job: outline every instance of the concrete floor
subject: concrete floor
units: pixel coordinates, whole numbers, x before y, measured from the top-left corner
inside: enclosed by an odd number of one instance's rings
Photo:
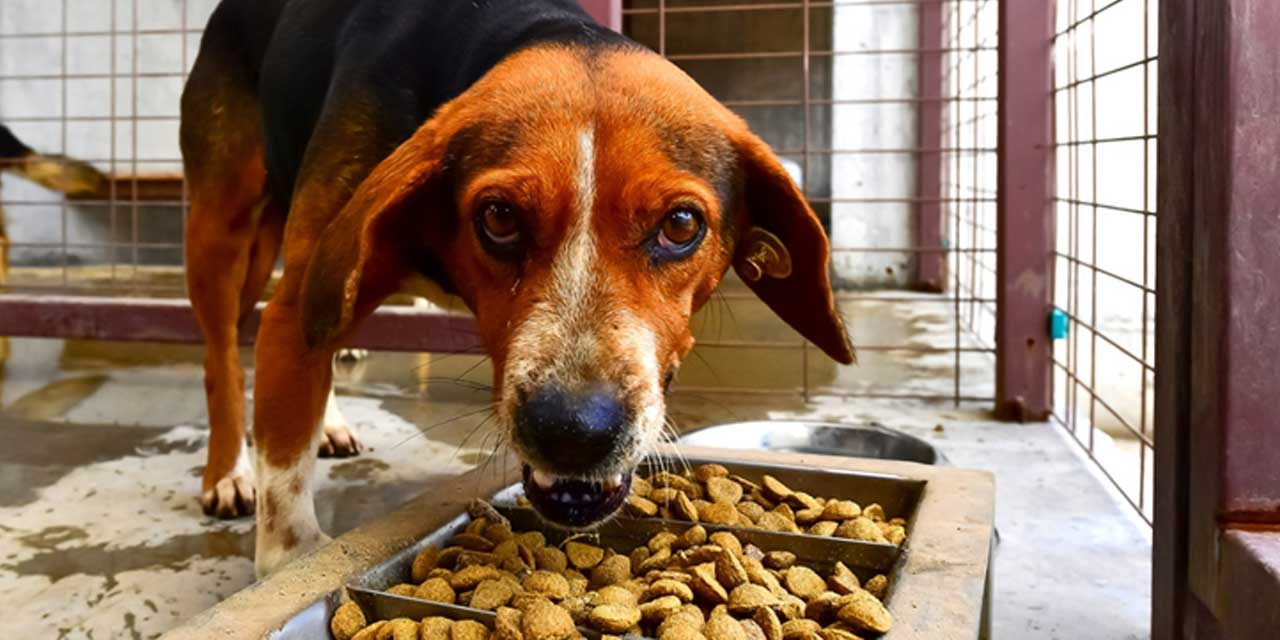
[[[72,638],[152,637],[252,582],[250,521],[222,522],[202,516],[195,500],[206,435],[199,348],[13,339],[0,381],[0,593],[8,606],[0,621],[0,635]],[[804,417],[855,424],[878,422],[934,441],[956,465],[989,469],[997,474],[999,547],[996,553],[993,637],[1001,639],[1082,637],[1103,639],[1148,637],[1150,531],[1099,477],[1059,427],[992,423],[977,409],[905,401],[819,400],[806,404],[794,395],[764,397],[676,392],[670,405],[673,418],[683,429],[738,420]],[[330,533],[340,533],[430,487],[432,478],[486,462],[496,439],[488,428],[485,364],[472,357],[378,354],[340,377],[340,404],[372,450],[360,458],[319,463],[319,518]],[[881,366],[864,356],[862,367],[830,373],[824,384],[948,390],[954,381],[939,373],[952,363],[917,357],[907,365]],[[704,363],[682,375],[682,385],[713,384],[728,375],[778,373],[778,363],[708,350]],[[941,321],[928,315],[904,323],[863,309],[861,325],[922,334],[934,332]],[[965,377],[985,393],[980,361],[965,362]]]

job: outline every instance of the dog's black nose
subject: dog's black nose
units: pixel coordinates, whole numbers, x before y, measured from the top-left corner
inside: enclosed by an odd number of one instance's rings
[[[627,413],[619,393],[612,388],[599,386],[578,390],[570,390],[555,386],[540,388],[526,396],[516,412],[516,435],[522,445],[540,458],[552,471],[567,475],[591,472],[623,445],[626,437]]]

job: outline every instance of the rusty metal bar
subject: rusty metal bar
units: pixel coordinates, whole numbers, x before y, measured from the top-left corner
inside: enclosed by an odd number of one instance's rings
[[[1043,420],[1052,410],[1052,347],[1046,327],[1052,302],[1054,231],[1053,192],[1054,186],[1053,71],[1052,38],[1055,15],[1053,3],[1001,0],[999,7],[999,70],[998,179],[997,228],[996,415],[1002,419]]]
[[[1274,241],[1280,227],[1273,206],[1280,193],[1273,170],[1280,133],[1273,124],[1280,118],[1280,80],[1274,69],[1280,46],[1273,34],[1280,28],[1280,5],[1269,2],[1165,0],[1160,14],[1160,129],[1166,134],[1158,152],[1159,171],[1157,356],[1156,405],[1161,441],[1156,460],[1157,503],[1154,572],[1153,632],[1163,637],[1198,638],[1270,637],[1280,622],[1280,535],[1275,532],[1280,522],[1280,436],[1275,427],[1275,401],[1280,389],[1274,366],[1280,354],[1280,283],[1272,276],[1280,264]]]
[[[922,50],[917,59],[918,94],[917,119],[917,147],[943,147],[944,101],[945,86],[942,74],[944,54],[933,51],[945,48],[941,4],[929,4],[918,7],[918,45]],[[942,204],[929,200],[942,198],[942,180],[943,158],[940,153],[924,152],[916,155],[916,195],[923,200],[915,205],[914,243],[922,248],[943,247],[945,221]],[[941,253],[920,253],[916,255],[915,289],[939,293],[944,290],[947,277],[947,256]]]
[[[0,294],[0,336],[185,343],[200,343],[203,338],[187,301],[178,299],[112,298],[88,296]],[[384,306],[373,314],[364,324],[351,346],[375,350],[482,353],[473,320],[469,315],[417,309],[410,307]],[[265,305],[260,303],[239,333],[242,345],[252,344],[260,312]]]
[[[1163,144],[1160,152],[1186,153],[1193,159],[1190,206],[1179,212],[1191,243],[1191,332],[1189,377],[1185,391],[1190,396],[1189,472],[1191,479],[1188,512],[1189,589],[1222,622],[1234,595],[1254,587],[1225,583],[1217,548],[1224,530],[1234,526],[1280,525],[1280,432],[1275,427],[1275,400],[1280,394],[1280,378],[1274,374],[1280,351],[1280,283],[1273,276],[1280,264],[1273,240],[1280,231],[1280,219],[1272,213],[1280,191],[1273,169],[1280,133],[1273,124],[1280,120],[1280,80],[1273,65],[1280,57],[1280,43],[1273,35],[1280,26],[1280,4],[1223,0],[1213,3],[1198,2],[1190,45],[1195,48],[1194,91],[1191,100],[1193,136],[1189,148],[1168,150]],[[1280,567],[1272,567],[1272,581],[1280,574]]]
[[[1210,418],[1204,423],[1197,421],[1195,437],[1213,440],[1221,456],[1214,460],[1198,456],[1192,460],[1193,476],[1201,464],[1204,472],[1221,473],[1222,491],[1215,501],[1219,520],[1280,523],[1280,430],[1275,429],[1275,399],[1280,396],[1280,378],[1275,371],[1280,358],[1280,279],[1280,257],[1274,240],[1280,233],[1280,217],[1273,214],[1280,190],[1274,171],[1277,149],[1280,145],[1280,76],[1275,73],[1275,62],[1280,59],[1280,42],[1273,35],[1280,26],[1280,4],[1224,0],[1210,9],[1200,2],[1197,39],[1201,48],[1197,78],[1195,233],[1195,256],[1193,280],[1195,334],[1216,338],[1195,343],[1192,353],[1194,382],[1193,413]]]

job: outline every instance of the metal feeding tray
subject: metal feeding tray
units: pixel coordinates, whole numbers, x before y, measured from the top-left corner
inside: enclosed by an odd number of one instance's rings
[[[704,524],[709,530],[726,529],[766,550],[791,550],[805,564],[824,571],[841,560],[863,579],[886,572],[892,587],[885,601],[895,619],[894,628],[884,638],[979,638],[992,532],[994,487],[989,473],[893,461],[681,447],[681,456],[668,458],[664,465],[716,462],[749,479],[771,474],[793,489],[817,495],[880,503],[888,515],[907,518],[907,540],[900,548],[890,544]],[[431,543],[442,547],[471,520],[464,510],[470,497],[489,496],[517,530],[539,529],[553,542],[569,534],[545,527],[531,510],[514,506],[520,486],[498,486],[502,474],[469,472],[451,485],[421,496],[398,511],[354,530],[174,630],[169,637],[326,638],[331,612],[349,595],[372,620],[403,616],[419,619],[431,614],[488,621],[492,613],[387,594],[380,591],[409,579],[410,567],[417,552]],[[597,528],[601,544],[623,551],[644,543],[657,531],[687,528],[691,523],[650,518],[617,518]]]

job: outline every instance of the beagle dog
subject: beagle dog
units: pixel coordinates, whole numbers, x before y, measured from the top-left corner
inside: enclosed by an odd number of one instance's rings
[[[772,151],[735,116],[665,58],[597,24],[571,0],[223,0],[212,15],[182,99],[181,139],[192,204],[186,246],[190,297],[207,342],[206,385],[211,433],[203,484],[205,509],[226,517],[257,510],[256,569],[263,575],[325,540],[314,513],[312,475],[318,450],[352,454],[359,447],[346,427],[324,424],[332,383],[331,358],[379,303],[413,280],[426,279],[466,302],[493,363],[496,413],[507,442],[523,461],[525,493],[546,521],[569,527],[587,527],[612,515],[628,492],[631,471],[661,437],[665,391],[694,342],[689,322],[732,264],[751,289],[787,323],[840,363],[855,359],[827,278],[829,249],[821,224]],[[246,459],[243,377],[236,350],[238,325],[262,292],[282,248],[284,272],[261,318],[256,339],[253,423],[256,465]]]

